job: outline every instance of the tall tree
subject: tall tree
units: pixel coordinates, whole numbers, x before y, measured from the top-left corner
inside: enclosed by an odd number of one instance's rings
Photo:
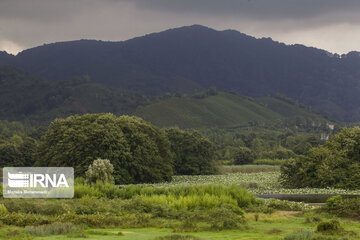
[[[93,161],[98,158],[109,159],[114,168],[114,173],[115,183],[145,183],[167,181],[171,179],[172,174],[172,159],[171,157],[169,143],[165,135],[161,130],[137,117],[124,116],[118,117],[112,114],[87,114],[82,116],[75,115],[64,119],[57,119],[51,123],[40,143],[38,166],[65,166],[74,167],[76,176],[84,176],[85,172]]]
[[[176,174],[181,175],[197,175],[212,174],[216,172],[216,168],[214,158],[214,147],[212,143],[197,132],[189,132],[183,131],[177,128],[166,129],[166,133],[171,145],[171,150],[174,154],[174,170]]]

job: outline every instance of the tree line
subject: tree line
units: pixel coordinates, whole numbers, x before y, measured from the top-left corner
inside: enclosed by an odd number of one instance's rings
[[[149,183],[169,181],[174,174],[184,174],[188,175],[216,173],[216,167],[214,159],[214,147],[211,142],[195,131],[187,132],[177,128],[161,129],[137,117],[131,116],[124,116],[116,117],[114,114],[86,114],[81,116],[77,115],[71,116],[65,119],[55,119],[38,140],[28,136],[18,139],[9,139],[0,144],[0,167],[11,166],[59,166],[74,167],[76,176],[83,176],[91,163],[97,158],[108,159],[114,167],[114,179],[116,184],[141,183]]]
[[[281,167],[281,179],[284,185],[288,187],[329,187],[351,189],[359,189],[360,185],[360,127],[355,127],[353,128],[344,128],[329,140],[326,144],[310,149],[306,156],[299,156],[284,163]]]

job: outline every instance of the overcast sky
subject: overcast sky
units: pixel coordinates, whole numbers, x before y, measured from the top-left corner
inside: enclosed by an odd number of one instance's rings
[[[150,33],[186,25],[199,24],[220,30],[233,29],[257,37],[270,37],[278,41],[288,43],[299,43],[324,49],[334,53],[344,53],[354,50],[360,51],[360,0],[0,0],[0,49],[15,54],[24,49],[52,42],[82,39],[92,39],[118,41]]]

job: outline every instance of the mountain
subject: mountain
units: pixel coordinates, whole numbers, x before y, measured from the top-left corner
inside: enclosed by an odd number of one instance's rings
[[[36,77],[24,72],[11,67],[0,67],[0,120],[25,121],[29,121],[36,124],[48,123],[57,117],[66,117],[73,114],[95,113],[102,112],[111,112],[117,114],[124,114],[136,108],[138,105],[148,103],[147,97],[139,93],[134,92],[110,89],[104,86],[92,82],[85,78],[79,78],[68,81],[59,81],[55,82],[42,78]]]
[[[14,64],[15,56],[7,53],[8,52],[2,51],[0,51],[0,65],[9,65]]]
[[[151,34],[121,42],[106,42],[91,40],[82,40],[49,44],[26,50],[13,57],[0,54],[0,65],[12,65],[36,75],[58,81],[87,76],[94,82],[102,85],[130,90],[138,90],[154,95],[161,95],[167,92],[191,93],[211,86],[215,86],[221,89],[235,91],[240,94],[252,97],[269,97],[279,93],[294,99],[335,120],[344,121],[360,121],[360,56],[358,52],[353,52],[341,56],[317,49],[300,45],[286,45],[267,38],[257,39],[233,30],[218,31],[198,25],[193,25]]]
[[[0,120],[29,122],[36,125],[48,123],[58,117],[65,117],[75,114],[109,112],[119,115],[126,114],[137,115],[161,127],[178,126],[185,128],[194,128],[213,127],[228,128],[253,126],[292,127],[296,126],[303,127],[316,127],[325,126],[329,121],[323,117],[314,113],[308,108],[291,99],[281,96],[262,98],[253,98],[241,96],[235,93],[223,92],[213,87],[193,94],[168,94],[162,97],[150,98],[138,92],[111,88],[91,82],[88,78],[77,78],[70,81],[51,81],[44,78],[37,77],[12,67],[0,67]]]
[[[233,93],[221,92],[214,94],[208,94],[197,96],[176,96],[166,97],[158,101],[148,105],[138,107],[132,114],[139,116],[148,121],[160,127],[168,127],[177,126],[181,128],[205,128],[209,127],[232,128],[260,125],[284,127],[284,126],[293,127],[297,126],[304,127],[326,125],[329,121],[323,117],[310,111],[307,107],[303,106],[292,100],[280,96],[275,98],[251,98],[238,95]]]

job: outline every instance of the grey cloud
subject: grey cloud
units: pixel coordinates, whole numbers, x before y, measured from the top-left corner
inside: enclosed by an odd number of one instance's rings
[[[140,8],[144,8],[157,10],[161,9],[176,12],[195,12],[207,14],[222,15],[227,14],[242,17],[268,19],[281,19],[285,18],[302,19],[317,17],[320,15],[339,12],[353,13],[359,15],[358,13],[360,9],[360,1],[356,0],[181,0],[177,1],[171,0],[128,0],[129,2],[133,2]]]
[[[351,50],[360,50],[360,45],[356,44],[360,38],[360,0],[354,0],[197,0],[0,0],[0,50],[7,49],[28,48],[46,43],[79,39],[83,38],[118,41],[149,33],[196,23],[219,29],[233,29],[259,37],[272,37],[276,40],[291,43],[297,42],[318,47],[322,47],[334,52],[343,52]],[[338,31],[345,37],[339,40]],[[320,32],[324,34],[313,34]]]

